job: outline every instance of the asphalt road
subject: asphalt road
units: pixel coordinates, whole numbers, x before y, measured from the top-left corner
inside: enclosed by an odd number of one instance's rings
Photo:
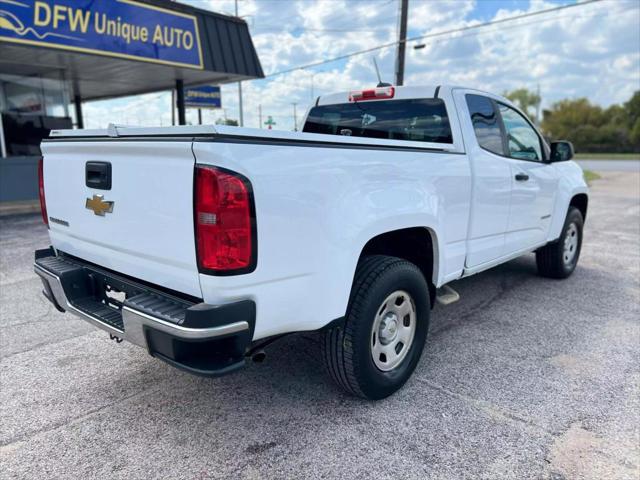
[[[640,160],[611,160],[578,160],[577,163],[579,163],[583,169],[587,169],[599,171],[623,171],[640,173]]]
[[[71,316],[57,313],[40,294],[40,285],[31,268],[33,249],[47,245],[46,231],[35,216],[0,220],[0,478],[55,479],[363,478],[500,479],[637,479],[640,475],[640,247],[640,175],[631,173],[606,173],[593,187],[581,262],[571,279],[556,282],[536,276],[533,256],[524,257],[480,275],[455,283],[463,299],[454,305],[434,308],[428,346],[414,375],[405,388],[390,398],[376,403],[347,397],[334,387],[323,370],[315,336],[291,337],[270,348],[264,364],[254,364],[234,375],[215,380],[192,377],[149,357],[142,349],[108,340],[108,335]]]

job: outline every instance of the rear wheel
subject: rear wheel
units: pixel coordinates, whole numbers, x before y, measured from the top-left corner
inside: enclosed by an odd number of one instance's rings
[[[583,227],[583,218],[581,213],[576,207],[570,207],[559,239],[558,240],[543,247],[536,252],[536,261],[539,274],[546,277],[560,279],[566,278],[572,274],[576,267],[580,254],[582,241]]]
[[[370,399],[380,399],[390,395],[402,387],[414,370],[420,358],[427,336],[430,310],[428,286],[421,272],[414,264],[395,257],[381,256],[371,256],[363,258],[357,269],[344,325],[332,328],[325,333],[323,344],[323,355],[327,369],[336,383],[351,394]]]

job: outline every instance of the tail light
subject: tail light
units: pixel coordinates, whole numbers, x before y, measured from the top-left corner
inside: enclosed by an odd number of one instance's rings
[[[195,172],[195,190],[194,215],[197,253],[199,269],[202,273],[223,274],[232,274],[247,273],[255,269],[256,261],[256,237],[255,214],[251,185],[247,179],[237,173],[214,167],[197,165]]]
[[[394,97],[395,89],[392,85],[387,87],[379,87],[377,88],[359,91],[354,91],[350,92],[349,97],[349,102],[354,102],[370,100],[386,99],[390,99]]]
[[[44,185],[43,168],[43,158],[41,157],[38,164],[38,176],[39,198],[40,204],[43,221],[48,227],[49,225],[46,204]]]

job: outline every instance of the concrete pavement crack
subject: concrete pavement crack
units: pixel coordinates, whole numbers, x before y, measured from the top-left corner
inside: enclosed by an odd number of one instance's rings
[[[428,380],[418,378],[417,380],[426,385],[446,395],[462,401],[488,414],[490,417],[502,419],[510,423],[514,423],[519,425],[523,425],[539,434],[541,433],[553,437],[557,434],[539,425],[532,420],[517,414],[496,406],[489,402],[457,393]]]

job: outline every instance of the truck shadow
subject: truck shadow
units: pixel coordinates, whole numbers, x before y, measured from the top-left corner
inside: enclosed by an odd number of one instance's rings
[[[152,360],[143,363],[161,378],[161,388],[145,397],[144,405],[136,405],[130,415],[149,417],[151,424],[171,432],[172,439],[199,436],[194,449],[204,452],[224,438],[224,445],[234,445],[236,457],[219,450],[223,460],[246,470],[252,462],[264,461],[279,453],[305,462],[305,452],[317,452],[318,446],[350,441],[358,431],[358,454],[374,462],[383,437],[394,438],[387,447],[433,456],[429,446],[456,429],[503,430],[506,426],[478,408],[469,398],[478,397],[484,402],[496,402],[496,409],[509,407],[524,416],[531,401],[545,404],[547,396],[562,399],[571,392],[568,382],[549,360],[593,328],[593,317],[581,316],[575,305],[582,297],[596,298],[603,282],[615,282],[603,268],[579,267],[571,278],[561,282],[537,277],[534,257],[530,255],[513,261],[477,276],[456,282],[454,288],[461,293],[461,301],[446,307],[436,305],[433,311],[428,344],[416,371],[405,387],[387,399],[375,403],[350,397],[337,388],[325,372],[320,352],[320,337],[316,334],[291,335],[268,347],[265,363],[253,364],[230,376],[214,379],[193,377]],[[375,439],[363,432],[376,432]]]
[[[555,298],[570,297],[583,276],[603,273],[580,265],[571,278],[561,281],[539,277],[536,272],[535,257],[529,254],[477,275],[454,282],[450,285],[460,293],[461,300],[449,306],[436,305],[431,313],[430,331],[426,351],[430,352],[440,340],[475,324],[505,321],[504,314],[494,312],[494,305],[501,302],[509,303],[517,311],[520,303],[525,310],[529,302],[551,301]],[[316,333],[303,333],[285,337],[266,348],[267,355],[264,363],[249,363],[248,367],[231,376],[217,379],[194,379],[199,389],[219,385],[223,388],[231,387],[243,391],[244,396],[250,392],[257,397],[272,398],[275,404],[291,397],[299,398],[309,397],[325,401],[338,396],[342,401],[350,397],[341,394],[324,370],[320,349],[321,335]],[[426,354],[417,370],[425,368]],[[184,380],[189,383],[193,378],[185,374]]]

